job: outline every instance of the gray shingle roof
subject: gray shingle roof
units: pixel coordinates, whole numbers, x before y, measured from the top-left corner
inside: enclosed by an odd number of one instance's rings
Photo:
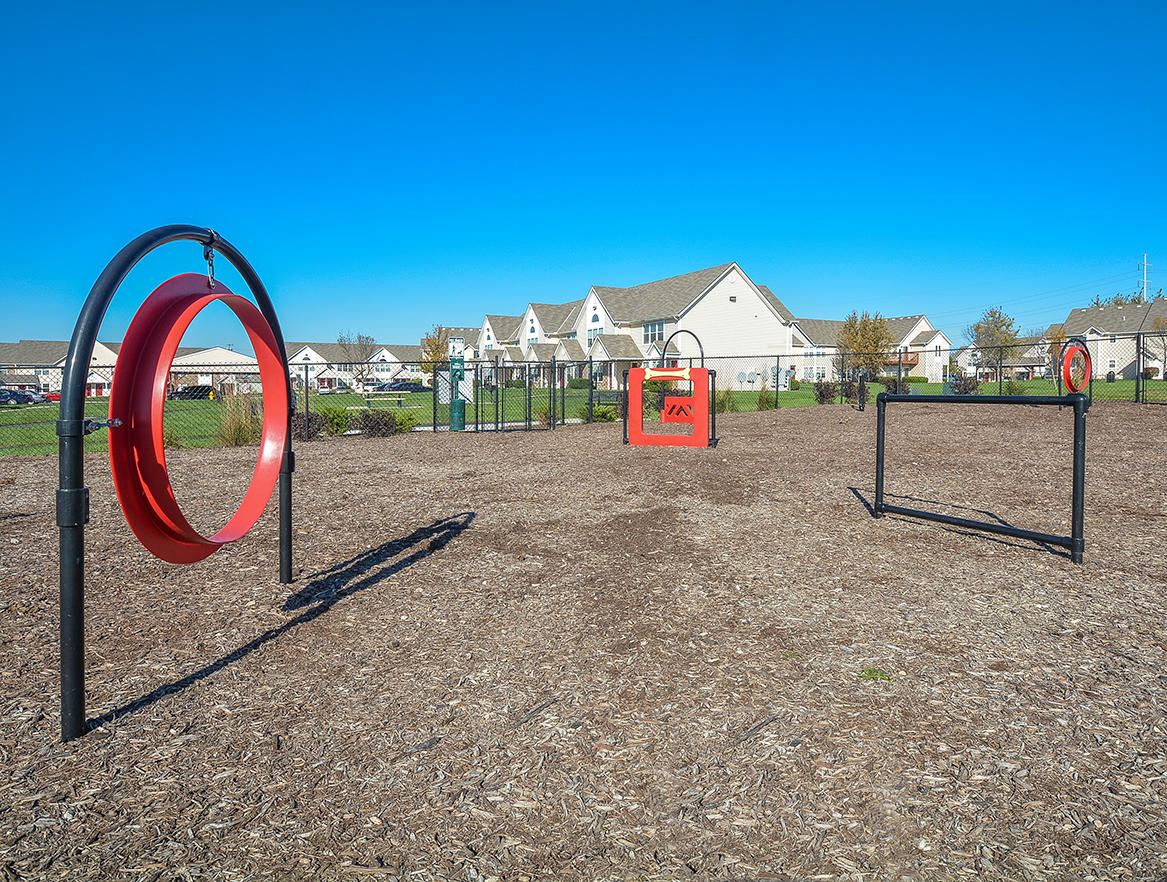
[[[528,350],[535,356],[532,360],[540,362],[549,362],[553,358],[557,343],[537,343],[532,345]]]
[[[0,364],[25,364],[52,365],[66,357],[69,345],[68,341],[21,340],[15,343],[0,343]]]
[[[1133,333],[1150,329],[1157,318],[1162,317],[1167,320],[1167,298],[1158,298],[1146,304],[1117,306],[1111,305],[1073,309],[1061,327],[1068,337],[1085,333],[1092,327],[1106,333]]]
[[[297,342],[285,341],[287,356],[292,360],[299,350],[309,347],[328,363],[349,363],[353,361],[352,354],[347,348],[336,342],[327,343],[321,342]],[[395,350],[409,347],[394,346],[378,343],[374,343],[369,353],[374,354],[382,348],[386,348],[401,360]],[[420,345],[415,349],[420,353]]]
[[[921,313],[915,315],[900,317],[889,317],[885,319],[897,344],[903,343],[906,337],[920,320],[924,317]]]
[[[922,331],[918,334],[910,341],[910,345],[921,345],[926,343],[940,332],[935,329]]]
[[[472,347],[476,347],[478,338],[481,328],[457,327],[447,327],[446,330],[449,337],[462,337],[464,341]]]
[[[420,362],[422,358],[422,347],[417,344],[405,344],[401,345],[391,344],[384,347],[396,358],[401,362]]]
[[[573,313],[577,316],[583,301],[579,300],[561,304],[553,304],[531,303],[530,307],[534,312],[544,332],[548,334],[558,332],[568,318]]]
[[[622,334],[600,335],[596,337],[593,346],[593,352],[598,347],[602,347],[603,352],[612,360],[643,360],[644,356],[638,345],[630,335]]]
[[[725,274],[733,264],[731,263],[628,288],[619,288],[594,286],[595,291],[613,320],[620,323],[632,323],[678,316],[683,310]]]
[[[520,362],[524,361],[523,351],[517,346],[506,346],[505,349],[506,358],[512,362]]]
[[[567,360],[580,361],[586,360],[586,354],[580,341],[574,338],[561,339],[558,344],[563,347]]]
[[[758,285],[757,287],[776,310],[785,322],[792,322],[795,320],[793,314],[773,293],[766,285]]]
[[[837,320],[813,319],[800,319],[795,320],[802,331],[809,339],[812,344],[823,346],[836,346],[838,333],[844,322]]]
[[[522,316],[493,315],[487,314],[485,317],[492,329],[496,342],[502,343],[518,339],[518,331]]]
[[[30,385],[39,387],[40,381],[38,377],[34,374],[0,373],[0,386],[15,386],[20,385],[25,386]]]

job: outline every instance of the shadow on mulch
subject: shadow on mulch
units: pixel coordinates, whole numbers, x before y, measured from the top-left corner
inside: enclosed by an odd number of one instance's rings
[[[182,678],[160,686],[148,694],[87,721],[87,729],[93,729],[124,715],[135,712],[167,696],[178,692],[247,656],[265,644],[304,624],[321,616],[346,597],[371,587],[396,574],[436,552],[469,527],[476,516],[476,512],[470,511],[436,521],[403,537],[386,542],[332,567],[312,574],[307,585],[289,597],[283,605],[284,611],[305,610],[279,627],[270,629],[219,659]],[[415,546],[422,546],[388,566],[381,566],[398,555]]]
[[[1050,554],[1070,559],[1070,553],[1061,547],[1042,542],[1024,542],[1012,541],[993,534],[948,525],[936,524],[937,528],[948,532],[997,544],[1024,549],[1040,549]],[[994,521],[1005,526],[1015,526],[993,512],[988,510],[941,501],[912,496],[885,493],[886,498],[946,507],[975,513],[983,516],[985,520]],[[848,487],[854,496],[862,503],[871,517],[877,517],[872,503],[855,487]],[[917,522],[910,518],[888,513],[887,518],[903,522]]]

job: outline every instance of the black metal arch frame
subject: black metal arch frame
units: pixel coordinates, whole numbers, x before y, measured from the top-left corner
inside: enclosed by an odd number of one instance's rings
[[[678,329],[671,334],[664,343],[661,350],[660,365],[663,369],[668,346],[675,337],[680,334],[687,334],[693,337],[699,348],[701,367],[704,367],[704,360],[705,358],[702,343],[695,333],[687,329]]]
[[[89,519],[89,494],[84,482],[83,437],[106,424],[84,418],[85,388],[98,331],[115,292],[133,267],[150,252],[165,244],[185,240],[198,242],[224,256],[239,271],[276,338],[283,363],[287,364],[286,348],[272,301],[254,269],[237,249],[211,229],[187,225],[167,225],[142,234],[121,249],[100,274],[87,297],[74,328],[63,373],[59,419],[55,427],[59,438],[59,487],[56,493],[56,521],[59,528],[60,566],[60,627],[62,738],[65,742],[85,734],[84,603],[84,528]],[[291,418],[295,400],[289,376],[288,435],[279,475],[280,537],[280,583],[292,582],[291,525],[291,477],[295,466],[291,445]]]

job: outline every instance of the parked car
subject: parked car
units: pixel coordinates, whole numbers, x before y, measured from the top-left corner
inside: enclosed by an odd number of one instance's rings
[[[61,392],[49,392],[45,394],[46,400],[52,402],[59,402],[61,398]]]
[[[20,405],[37,403],[37,395],[26,391],[4,388],[0,390],[0,405]]]
[[[195,385],[191,386],[185,386],[170,392],[167,397],[171,400],[214,400],[216,397],[216,393],[213,387],[208,385]]]
[[[385,384],[383,391],[425,392],[431,388],[422,383],[414,381],[398,380]]]

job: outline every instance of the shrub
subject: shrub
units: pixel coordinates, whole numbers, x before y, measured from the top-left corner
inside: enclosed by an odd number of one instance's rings
[[[576,417],[583,423],[588,423],[592,420],[589,419],[589,410],[587,405],[584,404],[577,407],[575,413]]]
[[[163,433],[163,444],[164,448],[175,449],[182,449],[184,445],[176,429],[172,426],[164,426]]]
[[[593,412],[594,422],[615,422],[617,418],[616,409],[610,406],[595,406]]]
[[[842,384],[842,394],[847,402],[858,404],[860,399],[860,383],[854,380],[845,380]],[[869,385],[863,385],[865,400],[871,400],[871,390]]]
[[[1159,367],[1145,367],[1143,370],[1143,378],[1149,380],[1154,378],[1159,374]]]
[[[789,389],[792,391],[799,391],[801,383],[795,378],[791,377],[789,384]]]
[[[545,428],[549,427],[551,422],[550,411],[548,406],[543,406],[535,407],[534,415],[540,427]]]
[[[575,378],[569,379],[568,384],[568,389],[585,389],[589,387],[589,380],[585,377]]]
[[[949,394],[964,395],[974,395],[978,393],[980,384],[978,380],[974,377],[965,375],[957,375],[950,377],[948,387],[951,390]]]
[[[348,431],[351,425],[352,419],[351,412],[342,406],[329,405],[321,408],[319,413],[323,421],[323,427],[325,432],[330,435],[341,435]]]
[[[727,389],[716,391],[715,398],[715,409],[717,413],[737,412],[737,402],[731,390]]]
[[[221,443],[226,446],[243,446],[254,443],[259,440],[261,433],[261,425],[255,414],[255,410],[249,395],[228,396],[222,403],[218,436]]]
[[[906,383],[913,384],[925,384],[929,382],[928,378],[920,376],[910,375],[903,378]]]
[[[307,440],[317,439],[321,436],[325,422],[319,413],[313,411],[308,414],[307,424],[308,428]],[[305,440],[305,416],[303,412],[298,411],[293,414],[291,421],[293,440]]]
[[[775,405],[775,393],[770,390],[764,379],[758,393],[757,408],[760,411],[773,409]]]
[[[910,387],[906,379],[898,382],[895,377],[881,377],[878,382],[883,385],[886,391],[891,394],[906,394],[910,393]]]
[[[816,404],[823,405],[833,403],[837,397],[839,392],[838,384],[824,379],[816,381],[814,385],[814,395]]]
[[[364,434],[373,437],[389,437],[397,432],[397,422],[392,410],[385,408],[370,408],[359,411],[358,423],[359,427]]]
[[[1002,395],[1015,396],[1024,394],[1024,389],[1021,383],[1012,377],[1002,384],[1001,391]]]
[[[412,432],[417,425],[417,419],[415,415],[412,411],[402,410],[395,410],[393,414],[396,425],[395,428],[398,434]]]
[[[526,381],[521,379],[512,379],[505,382],[505,388],[525,389],[527,385]]]

